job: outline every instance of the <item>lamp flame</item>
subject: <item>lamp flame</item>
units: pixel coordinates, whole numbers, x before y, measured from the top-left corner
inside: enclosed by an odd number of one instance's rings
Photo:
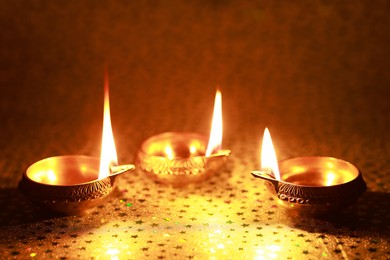
[[[109,83],[107,70],[105,74],[104,93],[104,111],[103,122],[102,141],[100,161],[99,175],[99,179],[107,178],[110,174],[110,167],[118,163],[117,155],[113,133],[111,123],[110,111],[109,96]]]
[[[271,169],[274,176],[277,180],[280,180],[280,174],[275,150],[272,141],[270,133],[267,127],[265,129],[263,137],[261,153],[261,168],[264,169]]]
[[[211,154],[216,152],[222,149],[222,135],[223,131],[222,116],[222,95],[220,91],[221,90],[217,90],[215,98],[214,108],[213,115],[212,123],[209,140],[206,152],[206,157],[210,156]]]

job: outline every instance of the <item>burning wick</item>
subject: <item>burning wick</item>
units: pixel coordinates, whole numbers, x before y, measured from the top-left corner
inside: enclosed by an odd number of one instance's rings
[[[278,203],[289,209],[299,213],[315,215],[326,214],[340,210],[354,203],[366,190],[366,185],[358,168],[349,162],[339,159],[331,157],[320,157],[318,156],[300,157],[284,160],[278,163],[269,130],[266,128],[264,132],[261,153],[261,170],[250,172],[255,177],[265,180],[267,189],[278,198]],[[281,171],[283,177],[279,176]]]
[[[271,136],[268,128],[265,128],[262,141],[261,152],[260,160],[261,170],[253,171],[251,173],[254,177],[258,177],[276,183],[281,180],[279,168],[275,150],[273,145]]]
[[[203,180],[212,174],[221,169],[230,153],[230,150],[222,150],[222,97],[221,93],[218,89],[216,93],[210,132],[209,137],[200,134],[188,132],[168,132],[156,135],[149,138],[142,143],[137,156],[140,168],[150,177],[161,182],[178,186],[186,185],[191,182],[195,182]]]
[[[102,204],[105,198],[110,195],[114,187],[114,182],[117,175],[135,169],[134,165],[117,165],[117,156],[111,124],[109,102],[109,95],[108,76],[106,70],[104,89],[104,109],[102,139],[101,154],[101,158],[79,155],[70,155],[50,157],[39,161],[31,165],[23,175],[18,187],[26,196],[36,203],[55,211],[70,215],[84,214],[90,208]]]
[[[221,150],[222,148],[222,135],[223,131],[222,114],[222,95],[220,90],[217,90],[215,98],[214,108],[213,115],[212,123],[209,140],[205,156],[208,157],[213,153],[215,153]]]
[[[107,178],[110,174],[110,167],[118,164],[117,154],[113,134],[111,123],[110,111],[109,96],[109,82],[107,69],[105,73],[104,96],[104,109],[103,124],[102,141],[100,161],[99,174],[98,180],[99,179]]]
[[[275,150],[273,145],[271,136],[269,131],[266,127],[264,133],[263,137],[261,153],[261,172],[265,173],[265,174],[273,176],[275,179],[280,180],[280,174],[278,166],[278,163]]]
[[[179,133],[174,133],[171,138],[162,144],[163,147],[155,148],[153,154],[164,157],[170,160],[182,159],[186,159],[195,157],[204,156],[208,158],[225,154],[230,152],[222,150],[222,137],[223,133],[222,118],[222,97],[221,92],[217,90],[216,94],[209,138],[207,143],[207,139],[199,136],[199,138],[194,136],[191,137],[183,135]],[[161,146],[154,142],[154,147]]]

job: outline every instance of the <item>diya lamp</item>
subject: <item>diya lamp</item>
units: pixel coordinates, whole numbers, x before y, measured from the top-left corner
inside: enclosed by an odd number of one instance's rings
[[[222,121],[222,99],[221,92],[217,90],[215,101],[211,130],[209,138],[201,134],[189,132],[167,132],[153,136],[144,141],[141,145],[137,155],[137,166],[144,171],[146,175],[159,182],[176,186],[180,186],[203,180],[222,168],[226,160],[230,154],[230,150],[222,149],[222,132],[223,128]]]
[[[21,192],[28,198],[37,204],[54,211],[70,215],[75,215],[84,214],[87,210],[104,202],[113,190],[115,178],[120,174],[134,169],[134,165],[117,165],[117,157],[114,139],[111,124],[109,102],[108,77],[106,73],[105,82],[104,112],[101,154],[100,158],[80,155],[69,155],[52,157],[41,160],[29,166],[23,175],[18,187]]]
[[[314,215],[319,215],[328,214],[340,210],[353,204],[366,190],[366,185],[359,169],[351,163],[337,158],[312,156],[308,157],[299,157],[283,160],[278,162],[270,134],[266,127],[264,134],[261,153],[261,163],[262,169],[259,171],[252,171],[251,173],[254,177],[263,179],[269,191],[278,198],[278,203],[293,212],[301,214]]]

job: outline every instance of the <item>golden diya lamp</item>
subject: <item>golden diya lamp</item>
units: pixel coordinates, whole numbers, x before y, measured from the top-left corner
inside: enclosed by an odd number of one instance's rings
[[[272,194],[278,198],[278,203],[293,212],[311,215],[320,215],[327,214],[338,211],[351,205],[366,191],[366,185],[359,169],[349,162],[339,159],[331,157],[309,156],[311,157],[299,157],[283,160],[278,162],[270,134],[266,127],[262,143],[261,160],[262,169],[259,171],[252,171],[251,174],[255,177],[265,180],[266,187]]]
[[[216,94],[214,108],[211,130],[209,138],[201,134],[189,132],[167,132],[153,136],[144,141],[141,145],[137,155],[137,166],[144,171],[146,175],[159,182],[176,186],[180,186],[203,180],[222,168],[226,160],[230,154],[230,150],[222,149],[222,132],[223,128],[222,121],[222,99],[221,92],[218,90]]]
[[[72,215],[84,214],[89,209],[102,203],[110,194],[113,191],[115,178],[120,174],[134,169],[134,165],[117,165],[117,156],[111,124],[109,102],[108,77],[106,73],[105,82],[104,115],[101,154],[100,159],[95,157],[79,155],[69,155],[52,157],[41,160],[31,165],[23,175],[18,187],[21,192],[29,199],[35,203],[48,209],[65,214]]]

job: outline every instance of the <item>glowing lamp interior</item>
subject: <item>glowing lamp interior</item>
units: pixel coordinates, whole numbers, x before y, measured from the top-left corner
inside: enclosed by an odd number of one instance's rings
[[[204,155],[204,144],[203,146],[201,140],[187,140],[186,143],[181,142],[174,144],[176,143],[167,143],[165,147],[163,156],[164,156],[170,160],[174,160],[176,158],[187,158]]]
[[[109,89],[108,76],[107,71],[105,75],[104,94],[104,111],[103,122],[102,141],[100,161],[99,174],[99,179],[107,178],[110,174],[110,167],[118,164],[117,154],[113,134],[111,123],[110,111],[109,96]]]
[[[74,185],[88,182],[95,181],[98,175],[98,170],[99,162],[98,158],[92,157],[73,155],[66,156],[61,156],[46,158],[35,163],[28,168],[26,172],[27,177],[35,182],[50,185],[65,186],[70,185]]]
[[[283,181],[299,185],[312,186],[314,187],[331,186],[342,184],[352,181],[358,177],[359,171],[355,166],[345,161],[339,159],[328,157],[299,157],[286,160],[279,164],[280,170],[283,174]]]
[[[213,114],[212,123],[209,140],[206,152],[207,157],[214,153],[219,151],[222,147],[222,135],[223,131],[222,116],[222,98],[221,91],[217,90],[215,98],[214,109]]]
[[[271,169],[274,176],[277,180],[280,180],[280,175],[276,153],[274,148],[269,130],[266,128],[264,132],[262,144],[261,155],[261,168],[264,169]]]

